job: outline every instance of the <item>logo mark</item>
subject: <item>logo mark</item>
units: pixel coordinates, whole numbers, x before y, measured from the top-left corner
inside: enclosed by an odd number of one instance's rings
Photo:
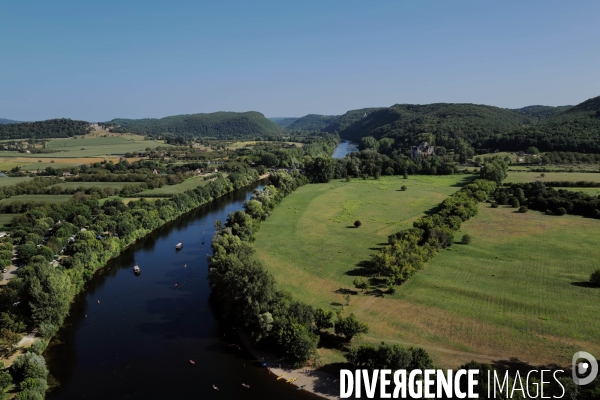
[[[586,385],[590,383],[595,379],[598,374],[598,365],[597,361],[590,353],[583,351],[579,351],[574,354],[572,360],[572,378],[574,382],[578,385]],[[590,374],[586,377],[581,379],[578,375],[582,375],[588,373]],[[582,359],[587,360],[577,363],[578,359]]]

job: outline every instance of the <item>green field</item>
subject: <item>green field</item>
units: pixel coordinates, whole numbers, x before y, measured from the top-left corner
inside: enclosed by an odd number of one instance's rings
[[[586,188],[573,188],[569,187],[565,188],[557,187],[553,189],[560,190],[560,189],[567,190],[577,192],[582,192],[589,195],[594,196],[599,196],[600,194],[600,187]]]
[[[15,185],[19,183],[31,180],[33,178],[27,177],[2,177],[4,178],[0,178],[0,187],[9,186]]]
[[[152,189],[147,190],[136,194],[137,197],[151,196],[155,197],[160,196],[170,197],[179,194],[183,193],[188,190],[195,189],[196,187],[204,185],[208,183],[208,181],[204,181],[204,177],[200,176],[196,176],[187,179],[183,182],[179,184],[175,185],[166,185],[160,188]]]
[[[8,198],[1,199],[0,203],[9,203],[17,201],[26,202],[30,201],[56,203],[65,202],[69,200],[74,197],[71,195],[50,195],[33,194],[29,195],[23,195],[15,196]]]
[[[372,329],[363,340],[375,343],[384,341],[422,345],[440,366],[456,367],[473,359],[484,362],[517,358],[529,362],[567,364],[578,345],[598,354],[600,347],[594,340],[600,336],[600,321],[596,317],[600,290],[573,284],[587,280],[597,266],[600,250],[595,242],[600,232],[600,221],[572,216],[553,218],[537,212],[519,214],[508,208],[490,209],[488,204],[481,204],[480,215],[462,225],[464,230],[474,237],[472,245],[454,245],[451,250],[444,250],[392,296],[380,297],[360,293],[352,296],[346,313],[353,312]],[[352,289],[353,273],[360,261],[366,260],[385,242],[389,234],[406,227],[424,212],[458,189],[454,184],[465,176],[435,177],[418,176],[405,180],[395,178],[304,186],[285,199],[261,227],[255,245],[258,256],[275,276],[279,286],[293,294],[295,298],[326,309],[339,310],[346,299],[340,289]],[[341,361],[340,354],[321,348],[323,361]],[[350,227],[357,218],[363,225],[358,229]],[[407,192],[395,191],[403,184],[408,184]]]
[[[539,181],[543,182],[552,181],[587,181],[600,182],[600,173],[570,172],[545,172],[543,178],[539,172],[508,172],[508,175],[504,183],[525,183]]]
[[[11,221],[17,214],[10,214],[0,213],[0,229],[7,229]]]
[[[89,188],[93,187],[104,188],[109,187],[117,189],[120,189],[127,185],[136,185],[142,182],[65,182],[53,186],[69,189],[73,189],[81,187]]]
[[[136,152],[145,151],[146,148],[154,149],[158,146],[163,146],[170,147],[161,141],[144,140],[143,136],[135,135],[120,135],[122,136],[99,137],[82,137],[63,139],[53,139],[47,144],[46,148],[52,150],[59,151],[50,155],[54,157],[90,157],[115,154],[123,154],[127,152]]]

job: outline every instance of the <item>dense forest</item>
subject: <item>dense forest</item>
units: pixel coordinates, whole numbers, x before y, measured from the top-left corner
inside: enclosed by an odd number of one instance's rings
[[[14,124],[19,123],[22,121],[17,121],[8,119],[0,118],[0,124]]]
[[[298,120],[287,129],[316,129],[326,132],[337,132],[342,138],[357,141],[366,136],[372,136],[376,139],[389,138],[394,140],[394,149],[405,149],[424,141],[449,148],[461,147],[466,145],[484,152],[498,150],[524,150],[533,145],[542,151],[568,151],[594,153],[600,153],[600,97],[595,97],[576,106],[530,106],[518,109],[506,109],[484,105],[439,103],[425,105],[397,104],[388,108],[375,108],[350,111],[342,116],[325,116],[310,114]]]
[[[171,116],[159,119],[114,119],[104,124],[114,126],[113,130],[119,132],[129,132],[148,135],[159,135],[169,133],[187,137],[208,137],[220,139],[235,139],[250,138],[275,139],[280,138],[283,129],[273,122],[265,118],[263,114],[256,112],[237,113],[233,112],[218,112],[206,114],[194,114]]]
[[[90,126],[88,122],[68,119],[53,119],[49,120],[28,123],[6,124],[0,124],[0,139],[44,138],[52,138],[71,137],[77,135],[84,135],[89,132]]]

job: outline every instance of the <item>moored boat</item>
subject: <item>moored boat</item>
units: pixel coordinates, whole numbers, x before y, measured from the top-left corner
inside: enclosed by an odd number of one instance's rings
[[[133,270],[134,274],[138,275],[142,272],[141,271],[138,265],[136,264],[133,268]]]
[[[179,243],[175,246],[176,250],[181,250],[183,246],[183,245],[181,242]]]

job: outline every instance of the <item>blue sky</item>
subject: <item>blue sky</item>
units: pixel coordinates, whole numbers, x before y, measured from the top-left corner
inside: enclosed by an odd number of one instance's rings
[[[309,113],[340,114],[350,109],[406,103],[467,102],[514,108],[535,104],[554,105],[575,104],[600,94],[600,1],[414,1],[410,0],[380,1],[174,1],[54,0],[50,1],[4,0],[0,3],[0,117],[21,120],[34,120],[62,117],[100,122],[118,117],[139,118],[214,111],[259,111],[268,116],[301,116]]]

